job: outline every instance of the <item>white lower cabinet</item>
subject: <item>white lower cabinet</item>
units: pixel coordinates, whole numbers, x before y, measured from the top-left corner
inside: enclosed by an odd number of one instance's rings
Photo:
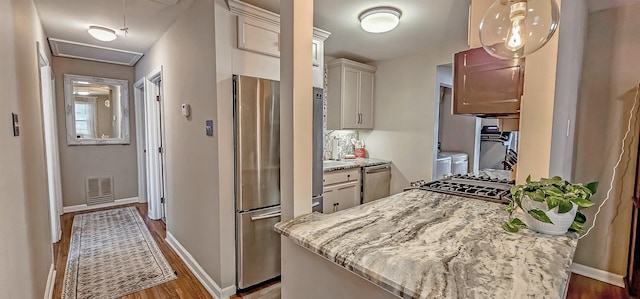
[[[324,174],[325,178],[325,184],[323,190],[323,213],[327,214],[350,208],[360,204],[361,191],[360,168],[330,172]]]

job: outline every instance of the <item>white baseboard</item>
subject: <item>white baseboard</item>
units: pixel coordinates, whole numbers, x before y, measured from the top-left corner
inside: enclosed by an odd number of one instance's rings
[[[127,198],[115,200],[114,202],[94,205],[87,205],[87,204],[64,207],[63,208],[63,213],[68,213],[88,210],[101,208],[117,206],[122,205],[134,203],[138,203],[139,200],[137,196],[132,198]]]
[[[54,266],[53,262],[50,267],[50,268],[46,284],[44,299],[52,299],[53,297],[54,285],[55,285],[56,271],[54,267]]]
[[[573,263],[570,269],[573,273],[588,277],[597,280],[620,287],[625,288],[624,278],[623,276],[601,270],[580,264],[576,263]]]
[[[204,270],[188,251],[181,245],[169,231],[167,231],[165,239],[170,246],[177,254],[191,271],[194,275],[203,285],[212,296],[217,299],[228,299],[237,292],[235,285],[229,286],[222,289],[218,285]]]

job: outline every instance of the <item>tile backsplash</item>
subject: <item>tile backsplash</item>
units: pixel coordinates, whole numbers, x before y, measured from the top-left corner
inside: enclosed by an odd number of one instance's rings
[[[338,140],[338,145],[339,157],[341,158],[349,154],[354,154],[354,147],[350,139],[358,139],[359,135],[358,131],[336,130],[327,130],[327,95],[328,97],[327,72],[328,68],[325,64],[324,73],[324,88],[323,117],[323,155],[324,159],[331,159],[332,155],[332,141],[334,138]]]
[[[354,147],[350,139],[358,139],[360,134],[356,131],[344,131],[340,130],[332,131],[328,131],[324,130],[324,159],[331,159],[332,155],[332,140],[337,138],[338,144],[338,149],[339,157],[342,158],[346,155],[354,155]]]

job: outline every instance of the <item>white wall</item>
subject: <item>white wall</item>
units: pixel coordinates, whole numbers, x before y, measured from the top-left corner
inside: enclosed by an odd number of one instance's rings
[[[581,86],[579,95],[575,138],[575,153],[573,175],[574,180],[578,182],[600,181],[598,193],[592,199],[597,205],[604,200],[613,173],[612,170],[620,153],[621,141],[627,126],[629,115],[640,80],[640,62],[634,59],[640,51],[640,36],[636,28],[640,28],[640,5],[633,5],[589,14],[587,42],[585,48]],[[625,276],[626,272],[631,221],[632,202],[639,131],[637,110],[633,115],[631,132],[625,144],[626,152],[617,171],[610,198],[599,215],[594,230],[586,237],[579,242],[574,261],[592,267]],[[587,223],[591,225],[596,208],[586,209]]]
[[[558,54],[558,44],[559,34],[556,33],[544,47],[526,57],[524,84],[524,92],[521,103],[520,124],[518,152],[517,183],[522,183],[529,174],[534,180],[543,177],[548,177],[550,166],[548,162],[551,158],[551,149],[554,113],[554,101],[556,89],[556,78]],[[562,6],[562,0],[557,0],[558,5]],[[559,28],[561,29],[565,22],[561,22]]]
[[[0,298],[43,298],[49,270],[53,262],[45,156],[42,110],[42,102],[40,96],[37,41],[48,54],[48,46],[33,1],[15,0],[13,1],[0,1],[0,66],[0,89],[2,93],[2,101],[0,107],[0,170],[0,235],[3,239],[0,243]],[[10,118],[12,113],[18,113],[21,126],[19,137],[14,137]]]
[[[233,100],[232,80],[233,70],[232,61],[229,57],[233,56],[236,38],[236,19],[229,11],[225,0],[215,0],[215,25],[217,98],[222,100],[217,101],[217,125],[218,147],[218,166],[220,209],[219,221],[220,233],[220,265],[221,269],[219,285],[224,286],[236,285],[235,240],[235,225],[228,225],[235,222],[235,215],[234,188],[235,178],[231,174],[235,173],[234,156],[234,141],[233,130],[234,126],[233,113]]]
[[[466,39],[456,43],[424,50],[418,53],[406,56],[374,63],[377,67],[374,101],[374,130],[368,133],[362,131],[361,136],[365,141],[369,156],[393,161],[391,187],[391,193],[398,193],[412,181],[423,179],[430,180],[432,176],[434,154],[434,130],[436,111],[436,66],[452,62],[453,53],[467,49]]]

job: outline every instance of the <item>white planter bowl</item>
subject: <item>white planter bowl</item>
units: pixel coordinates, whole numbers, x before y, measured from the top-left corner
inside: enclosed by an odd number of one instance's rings
[[[535,202],[531,200],[525,195],[522,199],[522,205],[526,210],[537,209],[544,211],[553,223],[545,223],[537,220],[531,216],[525,211],[524,223],[532,230],[542,233],[552,235],[562,235],[566,234],[569,228],[574,221],[578,206],[574,203],[572,209],[566,213],[557,213],[557,207],[552,210],[547,210],[546,203]]]

